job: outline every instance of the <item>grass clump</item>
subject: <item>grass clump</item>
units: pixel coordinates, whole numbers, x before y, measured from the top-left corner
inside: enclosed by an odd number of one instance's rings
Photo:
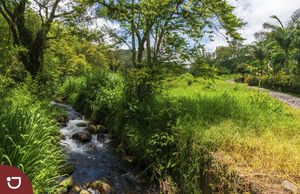
[[[1,131],[0,136],[0,164],[14,166],[22,170],[30,179],[35,193],[54,193],[55,188],[57,185],[57,179],[60,175],[60,167],[63,159],[61,149],[55,137],[60,132],[56,122],[51,118],[52,110],[45,109],[50,106],[48,101],[44,102],[32,96],[29,87],[25,82],[21,84],[17,84],[12,90],[6,90],[4,97],[1,101],[0,112],[0,127]]]

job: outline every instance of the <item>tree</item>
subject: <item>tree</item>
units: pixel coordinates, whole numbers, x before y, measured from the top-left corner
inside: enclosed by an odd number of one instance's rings
[[[267,23],[266,23],[262,26],[266,29],[270,29],[272,30],[270,35],[271,37],[278,45],[284,52],[285,56],[284,61],[284,65],[285,73],[288,74],[289,74],[289,58],[291,46],[294,39],[294,35],[293,31],[289,25],[285,27],[282,22],[277,16],[274,15],[270,17],[274,19],[278,22],[279,25],[275,25]]]
[[[261,76],[263,75],[263,71],[264,61],[266,59],[267,55],[267,47],[262,43],[264,42],[256,42],[255,44],[251,46],[254,57],[257,59],[258,63],[259,75]]]
[[[0,13],[7,23],[12,34],[13,40],[13,44],[17,47],[22,47],[26,49],[26,51],[23,50],[19,52],[19,59],[23,63],[25,68],[33,77],[37,76],[42,67],[43,55],[45,48],[48,33],[54,20],[75,13],[75,8],[80,3],[76,1],[52,0],[9,0],[11,1],[4,0],[0,0]],[[29,12],[33,12],[37,15],[39,15],[39,21],[34,21],[39,23],[37,31],[35,32],[32,27],[28,25],[26,14]],[[35,9],[39,10],[36,12],[32,11]]]
[[[236,30],[244,24],[232,13],[234,8],[226,3],[224,0],[206,0],[202,1],[182,0],[142,0],[138,1],[132,0],[97,0],[100,15],[105,17],[119,24],[121,28],[120,32],[115,33],[115,37],[130,47],[132,54],[132,63],[136,66],[141,66],[144,58],[148,66],[152,66],[162,61],[167,61],[172,57],[180,55],[189,45],[189,41],[199,42],[206,32],[212,32],[213,29],[226,29],[226,34],[234,39],[242,39]]]
[[[238,44],[231,44],[227,46],[218,47],[214,53],[213,52],[213,57],[212,59],[214,64],[220,69],[221,73],[236,73],[242,64],[247,64],[251,61],[253,61],[253,55],[250,55],[249,48],[250,50],[249,46],[242,45]]]

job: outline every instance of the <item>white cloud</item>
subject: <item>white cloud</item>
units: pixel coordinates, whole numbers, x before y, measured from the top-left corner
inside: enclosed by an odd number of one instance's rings
[[[230,4],[236,7],[234,13],[240,18],[244,20],[247,24],[240,32],[245,39],[246,39],[244,43],[250,43],[254,41],[254,33],[262,30],[263,23],[268,22],[273,22],[270,16],[275,15],[279,17],[285,24],[288,20],[292,14],[296,9],[300,8],[300,0],[229,0]],[[213,51],[218,46],[222,46],[227,44],[225,40],[218,37],[214,37],[215,41],[207,44],[206,47],[208,51]]]

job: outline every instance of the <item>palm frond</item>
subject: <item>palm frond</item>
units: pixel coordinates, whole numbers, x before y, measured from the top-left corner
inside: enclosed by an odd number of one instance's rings
[[[300,9],[297,9],[292,15],[290,19],[287,24],[288,27],[294,27],[300,19]]]
[[[281,27],[282,28],[284,28],[284,26],[280,19],[275,15],[273,15],[270,17],[276,20],[277,20]]]
[[[277,26],[269,23],[264,23],[263,26],[264,29],[268,29],[273,30],[277,28]]]

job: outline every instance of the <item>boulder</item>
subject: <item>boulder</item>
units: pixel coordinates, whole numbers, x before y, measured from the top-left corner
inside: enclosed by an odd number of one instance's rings
[[[87,124],[83,122],[81,123],[77,123],[76,126],[79,127],[86,127],[87,125]]]
[[[97,134],[98,132],[97,127],[94,125],[92,124],[88,126],[87,130],[92,134]]]
[[[288,181],[283,181],[282,184],[283,188],[288,191],[292,193],[295,193],[296,194],[300,192],[299,188],[294,184]]]
[[[56,190],[56,194],[67,194],[68,190],[67,188],[62,187],[58,187]]]
[[[72,135],[72,139],[77,140],[83,143],[85,143],[91,141],[92,137],[89,133],[85,132],[79,132],[77,133],[76,133]]]
[[[98,133],[108,133],[108,130],[105,126],[101,125],[97,125],[97,129]]]
[[[81,189],[82,188],[78,185],[74,185],[71,190],[72,193],[80,193]]]
[[[67,115],[61,114],[57,116],[57,120],[61,125],[65,125],[68,121],[68,119]]]
[[[106,182],[102,180],[99,180],[95,181],[89,184],[88,187],[94,190],[96,190],[100,192],[100,194],[107,194],[111,193],[112,189],[111,185]]]
[[[95,134],[104,133],[108,133],[108,131],[106,127],[102,125],[96,125],[90,124],[92,125],[89,125],[87,129],[90,133]]]
[[[79,194],[92,194],[87,190],[84,189],[80,191]]]
[[[59,187],[58,188],[57,193],[64,193],[69,189],[71,188],[74,182],[72,176],[68,177],[63,180],[59,183]]]

